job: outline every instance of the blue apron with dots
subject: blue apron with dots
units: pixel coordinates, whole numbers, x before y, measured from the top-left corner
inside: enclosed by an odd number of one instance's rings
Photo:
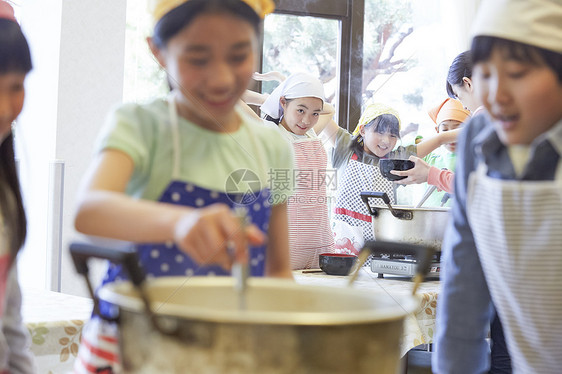
[[[161,202],[199,208],[216,203],[223,203],[233,208],[242,206],[246,212],[246,219],[267,234],[271,210],[269,199],[271,194],[268,188],[254,192],[250,191],[242,194],[234,194],[212,191],[181,181],[179,177],[180,151],[177,110],[174,102],[171,98],[168,105],[170,113],[174,159],[172,181],[165,190],[159,200]],[[91,372],[93,368],[106,370],[110,368],[118,374],[122,369],[119,351],[119,335],[116,323],[95,316],[83,327],[82,340],[74,367],[76,373]],[[174,242],[136,245],[140,264],[148,277],[171,276],[183,276],[230,275],[227,271],[216,265],[200,266],[186,254],[178,249]],[[265,271],[265,263],[266,251],[265,246],[249,247],[249,267],[251,276],[263,276]],[[120,265],[111,264],[102,285],[120,279],[126,279],[127,275]],[[117,310],[115,306],[100,300],[100,314],[109,319],[116,316]],[[266,173],[262,165],[262,172]]]
[[[263,232],[267,233],[271,213],[270,192],[267,188],[251,193],[236,194],[213,191],[179,180],[180,160],[180,142],[177,111],[174,100],[170,98],[168,103],[174,155],[174,162],[172,180],[159,199],[160,202],[197,208],[201,208],[217,203],[225,204],[232,208],[241,206],[245,209],[247,220],[258,227]],[[172,241],[164,243],[135,244],[140,265],[148,277],[173,276],[198,276],[231,275],[228,271],[217,265],[199,265],[185,253],[181,250]],[[249,247],[249,270],[251,276],[264,276],[265,269],[266,245]],[[110,264],[107,274],[101,285],[118,280],[127,279],[128,275],[120,264]],[[110,316],[114,314],[114,307],[101,301],[100,308],[102,315]]]

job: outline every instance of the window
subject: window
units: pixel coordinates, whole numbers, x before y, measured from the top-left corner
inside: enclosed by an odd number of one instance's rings
[[[331,19],[281,14],[274,14],[267,16],[264,25],[264,32],[262,72],[273,71],[279,71],[286,76],[296,72],[307,72],[319,78],[325,85],[325,92],[328,101],[337,108],[339,88],[339,66],[337,59],[333,56],[339,56],[340,21]],[[270,93],[276,85],[276,82],[263,82],[262,92]]]
[[[286,74],[305,69],[309,72],[314,73],[325,83],[325,89],[329,100],[336,108],[337,120],[341,127],[348,128],[358,120],[360,113],[350,110],[360,106],[361,96],[354,88],[361,86],[361,55],[356,52],[362,44],[363,22],[363,0],[344,1],[338,0],[311,0],[304,2],[300,0],[277,0],[275,14],[267,16],[265,21],[263,59],[262,67],[264,71],[270,68],[283,70],[292,65],[298,65],[300,61],[305,61],[307,66],[298,68],[293,67],[294,71],[285,71]],[[276,68],[270,65],[282,50],[287,54],[286,59],[281,53],[277,59],[282,65]],[[277,46],[271,42],[276,41]],[[286,47],[291,47],[291,52]]]
[[[427,114],[427,110],[439,104],[447,95],[445,89],[446,74],[451,60],[449,48],[453,44],[451,40],[454,34],[446,31],[444,21],[445,17],[440,0],[428,0],[421,2],[406,0],[365,0],[365,22],[363,56],[362,103],[364,107],[372,102],[382,102],[392,106],[400,113],[403,131],[409,125],[414,128],[419,125],[418,132],[426,136],[435,135],[434,126]],[[417,132],[412,132],[402,139],[403,143],[411,143]]]
[[[353,131],[365,106],[374,101],[383,102],[395,107],[401,114],[404,129],[410,124],[419,125],[419,131],[426,136],[432,135],[433,127],[426,111],[446,97],[444,84],[448,67],[454,56],[462,51],[459,40],[466,40],[466,27],[476,7],[473,0],[462,0],[452,6],[448,0],[428,0],[421,2],[410,0],[296,0],[276,0],[276,11],[264,20],[263,47],[260,64],[262,72],[276,70],[288,75],[297,71],[308,71],[324,81],[328,100],[336,107],[338,124]],[[164,74],[152,56],[145,41],[152,25],[147,11],[147,0],[128,1],[124,101],[142,101],[167,92]],[[275,86],[274,82],[257,83],[254,88],[269,93]],[[463,23],[464,27],[454,28],[454,22]],[[407,137],[402,142],[413,140]]]
[[[127,2],[127,16],[125,54],[125,74],[123,92],[123,98],[124,102],[143,102],[159,96],[164,96],[168,90],[166,83],[165,72],[160,67],[151,52],[146,41],[146,37],[150,35],[152,26],[151,22],[151,18],[147,11],[148,7],[147,0],[132,0]]]

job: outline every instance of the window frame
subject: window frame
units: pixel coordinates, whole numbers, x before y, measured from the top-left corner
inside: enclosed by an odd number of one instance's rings
[[[340,78],[338,104],[338,118],[339,126],[353,132],[361,115],[362,97],[362,92],[352,89],[356,87],[362,87],[363,63],[362,57],[363,48],[364,0],[310,0],[306,1],[300,0],[275,0],[276,9],[274,13],[301,16],[318,17],[339,20],[341,24],[340,31],[340,55],[335,57],[339,59],[339,69],[338,73]],[[263,66],[263,57],[260,53],[259,60],[259,66]],[[261,89],[261,84],[257,84],[253,89]],[[263,52],[263,38],[261,44]]]

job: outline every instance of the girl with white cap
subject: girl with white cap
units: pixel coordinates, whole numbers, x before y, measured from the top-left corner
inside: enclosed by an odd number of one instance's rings
[[[259,108],[265,117],[265,122],[279,129],[283,135],[293,146],[295,157],[295,168],[291,170],[295,182],[294,193],[288,200],[289,239],[291,268],[296,269],[318,268],[319,254],[334,252],[334,241],[329,222],[327,188],[332,176],[327,169],[327,155],[323,145],[313,129],[317,124],[322,114],[328,118],[332,113],[324,113],[325,100],[323,84],[320,80],[306,73],[299,72],[291,75],[277,86]]]
[[[170,96],[145,104],[125,104],[112,113],[97,143],[97,153],[78,203],[75,225],[81,233],[133,242],[142,266],[149,277],[229,275],[232,262],[247,262],[251,276],[292,277],[289,265],[288,234],[286,199],[291,193],[292,181],[278,180],[276,171],[291,169],[293,164],[293,150],[276,130],[264,128],[260,122],[246,115],[237,104],[255,70],[258,35],[262,16],[273,9],[273,2],[268,0],[154,0],[152,10],[155,22],[154,33],[148,40],[153,55],[166,70],[171,92]],[[75,371],[81,373],[112,368],[113,372],[121,371],[116,326],[108,321],[113,315],[111,306],[106,303],[100,306],[100,317],[94,316],[84,329]],[[111,266],[103,282],[109,282],[126,277],[121,266]],[[251,225],[241,227],[240,219],[231,210],[242,206]]]
[[[502,323],[514,373],[559,373],[562,366],[560,351],[562,344],[562,299],[559,292],[562,287],[562,94],[562,3],[558,0],[483,0],[473,28],[472,54],[474,61],[473,81],[476,94],[487,110],[487,114],[476,116],[466,124],[458,142],[458,152],[452,220],[445,235],[442,260],[442,287],[437,308],[436,353],[433,359],[433,371],[440,373],[480,373],[489,370],[489,352],[485,340],[492,315],[492,300]]]
[[[26,76],[32,68],[32,63],[28,44],[14,16],[14,10],[7,2],[0,0],[0,373],[29,374],[36,372],[29,347],[31,343],[27,330],[22,321],[21,310],[22,299],[17,277],[17,255],[26,238],[26,218],[16,168],[14,153],[14,136],[11,128],[23,107],[25,95],[24,81]]]

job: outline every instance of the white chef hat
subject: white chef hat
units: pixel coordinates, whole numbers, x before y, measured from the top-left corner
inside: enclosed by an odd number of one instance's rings
[[[527,44],[556,52],[562,54],[562,0],[482,0],[471,31],[472,36],[492,36]]]
[[[323,84],[320,80],[309,74],[299,72],[291,75],[277,87],[274,90],[261,106],[260,110],[275,119],[281,118],[283,114],[283,110],[280,103],[280,98],[284,97],[288,99],[294,99],[306,97],[312,97],[321,99],[324,103],[325,99]]]

